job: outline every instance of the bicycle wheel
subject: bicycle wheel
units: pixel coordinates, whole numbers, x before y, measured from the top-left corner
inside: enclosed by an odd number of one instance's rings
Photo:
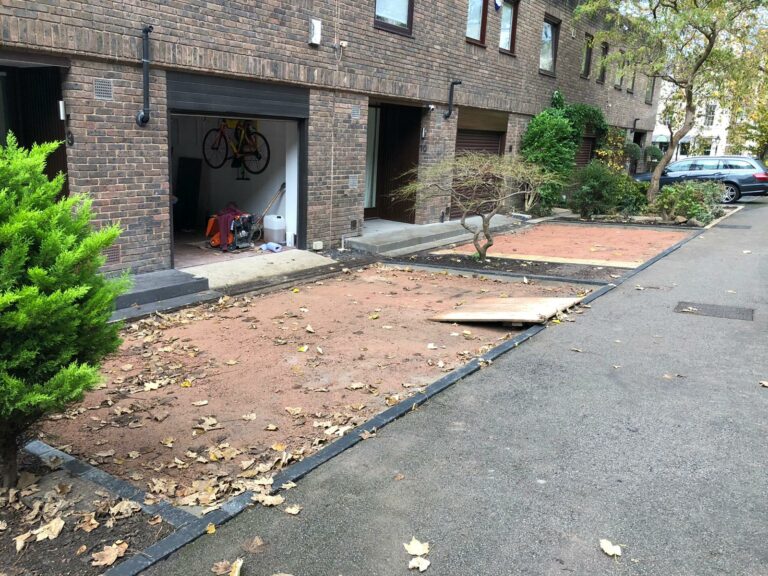
[[[205,134],[203,145],[203,157],[205,161],[211,168],[216,169],[221,168],[227,160],[228,156],[228,141],[226,135],[217,128],[213,128]]]
[[[270,150],[269,145],[266,139],[261,133],[253,131],[249,135],[248,139],[244,142],[241,150],[243,166],[247,172],[254,174],[258,174],[264,171],[269,164],[270,158]]]

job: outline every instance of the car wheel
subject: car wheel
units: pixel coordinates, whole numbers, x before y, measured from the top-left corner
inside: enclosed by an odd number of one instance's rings
[[[730,183],[725,183],[725,190],[722,199],[722,203],[732,203],[737,201],[740,199],[741,195],[739,188],[735,185]]]

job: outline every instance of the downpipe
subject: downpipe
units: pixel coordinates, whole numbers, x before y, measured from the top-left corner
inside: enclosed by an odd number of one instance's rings
[[[149,73],[150,57],[150,50],[149,35],[153,30],[153,26],[149,25],[144,27],[142,31],[143,37],[143,52],[142,56],[143,76],[143,108],[136,114],[136,121],[137,125],[142,127],[148,124],[151,116],[150,111],[149,93],[150,85]]]
[[[452,80],[450,84],[449,90],[448,109],[443,115],[444,119],[449,119],[452,115],[454,103],[454,92],[455,86],[463,84],[461,80]]]

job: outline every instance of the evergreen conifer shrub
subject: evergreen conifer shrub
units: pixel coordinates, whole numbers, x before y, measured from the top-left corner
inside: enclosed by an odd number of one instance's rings
[[[36,145],[29,150],[19,147],[13,135],[9,133],[6,146],[0,146],[0,486],[13,486],[16,482],[18,444],[26,430],[46,413],[61,410],[98,382],[101,359],[119,346],[119,325],[108,323],[116,297],[128,286],[127,278],[108,279],[98,272],[105,260],[102,254],[119,236],[118,226],[108,226],[95,230],[92,226],[91,200],[82,195],[61,196],[65,177],[61,174],[50,180],[44,172],[47,157],[58,147],[57,143]]]

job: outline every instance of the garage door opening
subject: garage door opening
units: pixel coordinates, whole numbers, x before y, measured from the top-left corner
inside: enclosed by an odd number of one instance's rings
[[[299,121],[243,116],[227,117],[185,114],[172,114],[170,121],[171,167],[174,249],[174,267],[184,268],[297,247],[299,242],[299,193],[300,133]]]

